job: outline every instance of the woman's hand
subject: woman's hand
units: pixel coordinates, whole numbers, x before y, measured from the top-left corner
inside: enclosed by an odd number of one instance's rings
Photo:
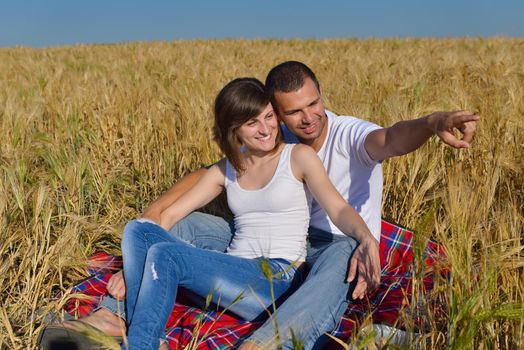
[[[380,282],[381,272],[379,248],[379,244],[371,235],[370,237],[360,242],[359,246],[356,249],[350,261],[350,267],[347,281],[350,282],[357,278],[357,282],[352,294],[353,299],[362,299],[368,291],[370,292],[377,288]]]
[[[124,300],[125,298],[125,291],[126,291],[124,278],[123,275],[123,270],[121,270],[116,273],[112,275],[107,284],[107,289],[110,295],[114,297],[119,300]]]

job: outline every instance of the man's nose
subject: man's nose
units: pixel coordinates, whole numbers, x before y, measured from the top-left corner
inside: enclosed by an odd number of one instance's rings
[[[304,110],[303,111],[302,118],[302,122],[307,124],[312,122],[314,118],[312,113],[307,109],[306,109]]]

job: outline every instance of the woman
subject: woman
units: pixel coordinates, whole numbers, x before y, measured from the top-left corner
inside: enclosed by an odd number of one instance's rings
[[[193,188],[162,212],[160,225],[144,220],[133,221],[126,226],[122,243],[126,292],[129,349],[158,349],[169,314],[174,304],[178,287],[184,287],[203,297],[211,295],[212,300],[247,320],[253,320],[262,314],[272,303],[290,291],[297,269],[305,259],[306,237],[309,219],[309,201],[304,188],[305,184],[333,221],[342,231],[360,240],[370,238],[371,234],[362,219],[344,200],[329,181],[322,164],[313,150],[305,145],[283,145],[280,136],[278,122],[262,84],[254,78],[239,78],[228,83],[217,96],[215,103],[215,137],[226,157],[211,167]],[[198,249],[169,235],[166,230],[190,212],[206,204],[226,188],[228,203],[234,215],[235,235],[226,253]],[[270,271],[261,269],[261,263],[265,258]],[[269,274],[276,276],[270,284],[267,278]]]

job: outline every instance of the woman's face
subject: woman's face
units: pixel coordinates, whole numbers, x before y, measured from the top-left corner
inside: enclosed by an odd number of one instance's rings
[[[263,111],[257,116],[252,118],[240,126],[237,131],[237,136],[242,144],[244,146],[252,153],[269,152],[274,149],[276,142],[276,138],[279,132],[278,121],[271,105],[270,102]]]

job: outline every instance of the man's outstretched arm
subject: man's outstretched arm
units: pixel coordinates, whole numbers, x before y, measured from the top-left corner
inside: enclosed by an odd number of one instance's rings
[[[455,148],[469,148],[475,131],[476,125],[480,117],[466,110],[461,111],[447,112],[436,112],[426,116],[417,119],[397,122],[393,126],[373,131],[366,137],[365,146],[368,153],[373,160],[380,161],[392,157],[403,155],[411,152],[417,149],[425,143],[431,136],[436,135],[445,143]],[[461,133],[461,138],[455,136],[455,129]]]
[[[146,218],[154,221],[160,224],[160,215],[163,210],[167,208],[196,184],[203,175],[207,172],[208,168],[201,168],[185,176],[178,181],[166,192],[147,207],[142,215],[142,218]]]

